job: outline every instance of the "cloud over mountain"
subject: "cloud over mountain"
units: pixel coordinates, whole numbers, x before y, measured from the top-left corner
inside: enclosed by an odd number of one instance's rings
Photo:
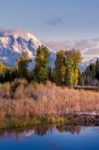
[[[68,40],[52,41],[46,42],[49,47],[57,51],[58,50],[62,49],[66,49],[69,50],[74,48],[80,50],[83,56],[84,56],[84,60],[82,61],[86,61],[91,59],[95,57],[99,57],[99,38],[94,38],[96,39],[89,39],[73,40]]]
[[[43,45],[44,45],[44,43],[40,42],[38,38],[31,34],[26,32],[24,32],[21,30],[3,30],[5,31],[0,31],[0,61],[4,63],[5,65],[10,66],[15,66],[17,62],[17,59],[21,56],[24,51],[27,51],[31,60],[32,60],[30,67],[31,70],[35,64],[35,58],[38,46]],[[56,55],[56,51],[61,49],[70,50],[74,48],[80,50],[84,59],[83,60],[81,64],[85,68],[87,64],[89,64],[90,60],[92,63],[94,59],[95,61],[99,55],[99,39],[97,38],[95,39],[87,39],[77,40],[55,41],[45,42],[45,45],[46,45],[50,48],[48,48],[49,52],[49,59],[48,66],[53,68],[55,64]]]

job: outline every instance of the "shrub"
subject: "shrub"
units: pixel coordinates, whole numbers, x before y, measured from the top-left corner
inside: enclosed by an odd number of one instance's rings
[[[59,122],[64,120],[63,119],[57,118],[54,116],[59,115],[63,115],[67,113],[99,113],[99,94],[98,92],[90,91],[78,90],[65,88],[57,86],[49,82],[45,84],[37,84],[31,83],[27,85],[28,84],[20,84],[16,89],[13,94],[13,99],[10,98],[10,85],[9,83],[3,84],[0,85],[0,119],[7,118],[30,118],[34,116],[41,116],[39,117],[46,116],[53,116],[52,120],[53,124],[56,119],[58,123]],[[9,93],[9,97],[8,94],[7,93]]]
[[[0,97],[8,99],[10,98],[10,91],[11,87],[9,82],[1,84],[0,85]]]

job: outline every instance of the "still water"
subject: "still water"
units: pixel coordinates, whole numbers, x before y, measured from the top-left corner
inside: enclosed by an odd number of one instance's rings
[[[92,127],[74,126],[67,126],[59,125],[55,126],[55,125],[53,126],[38,126],[31,129],[24,129],[10,130],[0,131],[0,150],[41,150],[99,150],[99,127]]]

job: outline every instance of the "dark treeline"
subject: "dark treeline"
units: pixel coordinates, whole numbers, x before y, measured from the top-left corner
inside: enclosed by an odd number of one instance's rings
[[[94,63],[91,63],[86,69],[79,77],[79,84],[82,85],[88,85],[95,86],[99,86],[99,59],[96,59],[98,60]]]
[[[22,56],[17,60],[17,64],[16,67],[7,67],[0,63],[0,82],[5,82],[12,81],[17,78],[25,78],[28,82],[33,81],[35,81],[39,83],[43,83],[47,81],[48,80],[57,84],[58,85],[72,86],[72,87],[78,84],[79,74],[79,68],[78,66],[81,61],[81,55],[79,51],[77,51],[74,49],[70,51],[66,51],[62,50],[58,51],[56,57],[55,65],[54,69],[48,67],[49,55],[48,48],[42,45],[43,46],[38,47],[37,51],[36,58],[35,57],[36,64],[33,70],[31,71],[28,70],[28,66],[30,61],[31,61],[28,56],[28,52],[24,52]]]
[[[36,56],[35,60],[36,64],[32,71],[29,71],[28,66],[29,68],[29,64],[31,61],[28,56],[28,52],[27,51],[23,52],[22,56],[17,60],[17,65],[14,67],[8,67],[0,63],[0,82],[2,83],[6,82],[10,82],[16,79],[17,78],[25,78],[28,82],[35,81],[39,83],[44,83],[49,80],[50,81],[62,86],[62,85],[70,87],[73,87],[79,84],[80,85],[85,85],[98,86],[99,84],[99,60],[98,58],[96,62],[89,65],[84,72],[80,72],[79,65],[82,59],[79,51],[74,49],[70,51],[66,51],[62,50],[58,51],[56,55],[55,66],[53,69],[49,67],[48,68],[49,59],[49,55],[48,48],[42,45],[43,46],[38,47]]]
[[[95,86],[99,85],[99,60],[97,59],[96,63],[93,63],[88,66],[85,71],[81,73],[79,68],[79,64],[81,61],[81,56],[80,52],[74,49],[70,51],[66,51],[62,50],[58,51],[56,55],[55,65],[54,69],[53,69],[49,67],[48,68],[49,56],[48,48],[42,45],[43,46],[38,47],[37,51],[36,58],[35,57],[36,64],[32,71],[29,71],[28,68],[29,64],[31,61],[28,56],[28,52],[23,52],[22,56],[17,60],[17,64],[16,67],[7,67],[1,63],[0,64],[0,81],[1,83],[6,82],[10,82],[17,78],[25,78],[28,82],[35,81],[39,83],[44,83],[48,80],[62,86],[62,85],[67,86],[73,87],[79,84],[80,85],[95,85]]]

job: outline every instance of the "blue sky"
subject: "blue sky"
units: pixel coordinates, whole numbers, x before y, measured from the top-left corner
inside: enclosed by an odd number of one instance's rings
[[[43,40],[58,40],[73,39],[90,38],[99,37],[99,0],[0,0],[0,26],[1,30],[4,29],[16,29],[16,28],[25,30],[29,32],[31,32],[35,34]]]

